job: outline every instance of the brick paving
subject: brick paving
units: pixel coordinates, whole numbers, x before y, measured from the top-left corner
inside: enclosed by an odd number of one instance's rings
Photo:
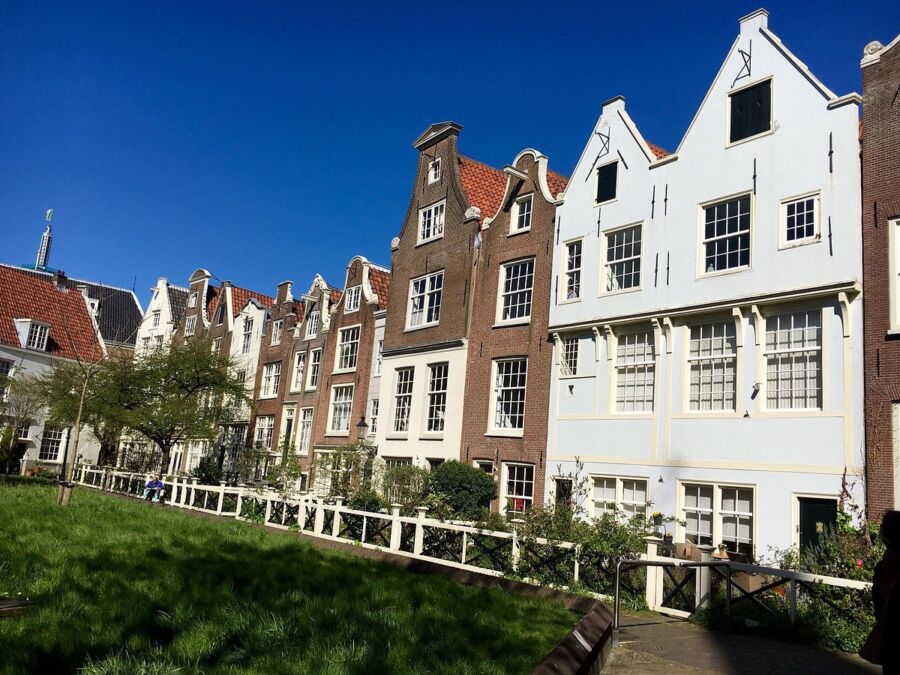
[[[674,673],[702,674],[715,673],[743,674],[788,673],[794,674],[817,673],[859,675],[880,673],[881,669],[853,655],[824,650],[801,644],[787,642],[765,637],[718,632],[684,621],[655,615],[623,617],[620,635],[620,647],[611,651],[603,673],[624,674],[670,675]]]

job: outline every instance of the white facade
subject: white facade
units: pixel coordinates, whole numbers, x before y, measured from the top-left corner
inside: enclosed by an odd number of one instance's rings
[[[548,439],[548,493],[553,494],[555,475],[572,473],[577,457],[590,477],[589,511],[615,500],[628,509],[639,501],[688,523],[670,528],[676,540],[730,545],[762,555],[770,545],[781,548],[799,543],[799,511],[806,498],[838,499],[845,469],[853,496],[863,504],[863,416],[860,197],[857,95],[837,97],[814,77],[767,28],[767,14],[761,10],[741,19],[740,32],[675,154],[658,159],[627,114],[621,97],[606,102],[558,209],[559,231],[554,262],[557,296],[551,306],[550,330],[556,338]],[[733,130],[758,128],[746,138],[733,138],[731,124],[753,94],[752,118],[738,117]],[[575,375],[564,357],[566,340],[578,340]],[[767,95],[772,114],[763,115]]]
[[[384,356],[382,360],[382,372],[378,395],[380,412],[375,440],[378,447],[377,455],[387,460],[411,460],[414,465],[429,468],[429,460],[458,460],[461,438],[467,352],[467,341],[462,340],[462,346]],[[428,431],[429,388],[433,367],[446,364],[446,403],[442,415],[442,432]],[[411,371],[412,376],[411,387],[406,379]]]
[[[176,317],[170,301],[170,289],[185,295],[188,293],[188,289],[176,287],[168,283],[166,277],[160,277],[156,285],[152,290],[152,296],[136,335],[135,349],[138,356],[153,349],[168,346],[177,327],[180,317]]]
[[[383,360],[382,353],[386,316],[386,311],[382,310],[374,313],[375,326],[368,392],[368,397],[365,416],[369,426],[368,432],[369,440],[376,442],[377,433],[386,418],[384,410],[381,404],[381,385],[383,369]]]

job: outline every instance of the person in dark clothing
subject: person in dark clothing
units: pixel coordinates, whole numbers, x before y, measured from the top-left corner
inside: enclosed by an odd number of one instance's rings
[[[161,479],[161,476],[157,476],[145,484],[144,499],[158,502],[162,497],[164,493],[164,484]]]
[[[889,511],[884,514],[880,529],[880,538],[884,543],[886,548],[881,561],[876,566],[873,578],[873,601],[876,624],[860,653],[863,657],[872,662],[882,664],[884,674],[900,675],[900,606],[900,526],[900,511]]]

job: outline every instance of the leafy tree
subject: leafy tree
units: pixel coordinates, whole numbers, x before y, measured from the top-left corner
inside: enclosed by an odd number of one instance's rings
[[[430,475],[430,490],[449,506],[453,517],[470,520],[478,519],[490,506],[490,502],[496,495],[496,486],[492,477],[477,467],[455,461],[448,461],[435,468]]]
[[[386,468],[382,481],[382,492],[390,503],[399,503],[404,513],[409,513],[422,503],[427,493],[429,484],[429,474],[426,469],[409,464]]]
[[[346,501],[361,490],[373,489],[377,483],[375,458],[376,454],[376,447],[366,440],[358,440],[338,447],[326,454],[318,455],[314,464],[314,475],[312,479],[317,487],[327,485],[325,492],[327,497],[343,497]],[[328,476],[327,481],[320,479],[323,474]]]

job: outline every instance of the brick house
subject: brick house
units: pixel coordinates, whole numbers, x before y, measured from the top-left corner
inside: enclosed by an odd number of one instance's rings
[[[457,142],[461,126],[451,121],[429,126],[413,144],[419,155],[410,203],[399,235],[392,243],[392,281],[388,295],[383,354],[383,374],[379,389],[381,417],[375,436],[379,454],[388,464],[409,463],[427,467],[460,457],[470,317],[476,303],[471,302],[476,238],[483,220],[494,216],[500,206],[507,181],[507,175],[458,153]]]
[[[552,264],[556,201],[565,188],[565,178],[548,170],[546,156],[527,148],[505,169],[506,185],[499,212],[482,222],[473,278],[473,294],[477,299],[469,328],[461,460],[477,464],[500,481],[499,498],[492,506],[496,511],[519,512],[543,501],[552,351],[547,332],[552,278]]]
[[[321,330],[326,337],[322,350],[320,382],[321,390],[319,412],[313,419],[313,444],[316,457],[354,440],[368,439],[370,428],[377,428],[378,403],[374,403],[375,421],[369,419],[364,428],[358,425],[372,415],[373,406],[369,387],[377,368],[378,348],[378,330],[386,304],[391,272],[370,262],[362,256],[356,256],[348,263],[343,293],[331,307],[328,325]],[[321,481],[320,489],[327,492],[327,483]]]
[[[867,46],[861,63],[863,81],[862,144],[862,215],[865,347],[865,392],[867,513],[869,518],[878,519],[885,510],[900,508],[900,368],[900,287],[898,281],[900,255],[900,115],[897,91],[900,84],[900,35],[885,47],[874,41]]]

